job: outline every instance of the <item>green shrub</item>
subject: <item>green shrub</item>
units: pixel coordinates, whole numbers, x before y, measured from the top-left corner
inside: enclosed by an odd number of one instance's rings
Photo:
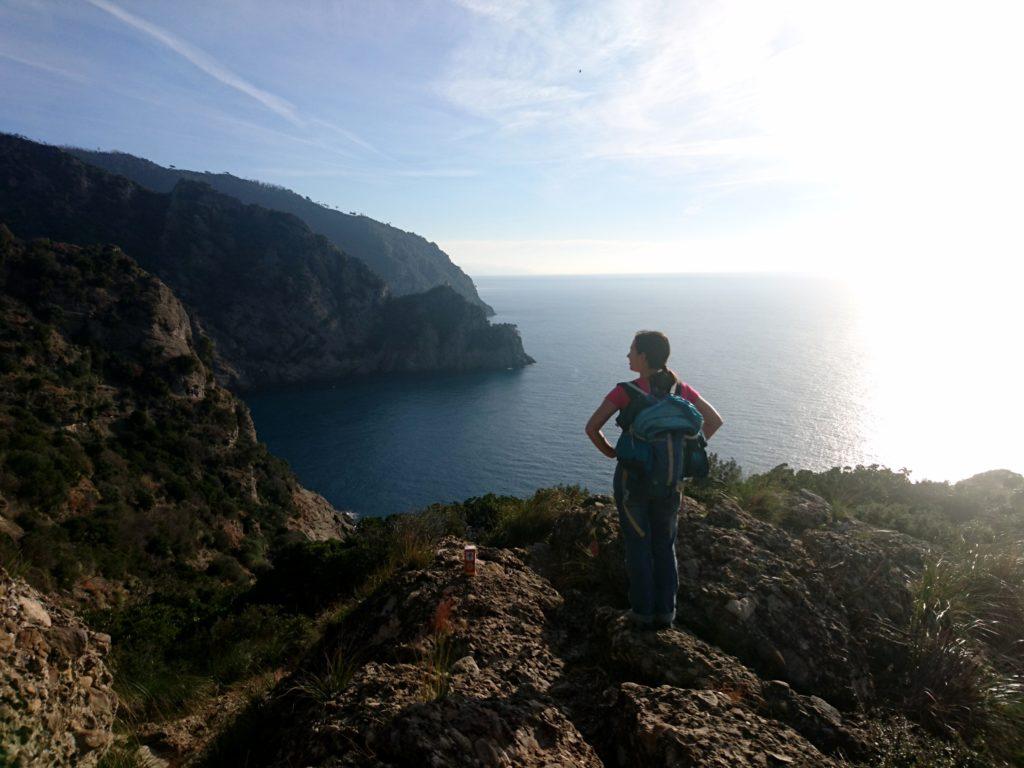
[[[1010,651],[1018,654],[1021,629],[1019,589],[1003,590],[995,563],[1003,563],[1003,557],[1011,558],[1016,569],[1021,561],[1019,546],[1014,544],[1012,553],[981,553],[974,549],[972,557],[949,555],[929,561],[915,586],[914,613],[903,634],[905,651],[897,693],[905,710],[937,732],[985,742],[996,753],[1004,754],[1024,751],[1024,696],[1018,664],[1000,654],[997,641],[1007,633],[1003,624],[1012,616]]]
[[[715,452],[708,452],[709,473],[707,478],[686,481],[685,492],[688,496],[704,503],[710,503],[725,496],[736,496],[742,480],[742,470],[734,459],[722,460]]]
[[[167,579],[164,590],[152,594],[147,601],[116,610],[101,611],[87,617],[91,625],[112,635],[111,665],[117,691],[130,718],[166,718],[188,710],[196,700],[210,693],[215,685],[229,683],[290,662],[309,647],[315,638],[312,620],[275,606],[258,605],[238,600],[239,591],[197,579],[190,583],[175,577]]]
[[[209,629],[195,634],[181,652],[188,659],[206,659],[202,670],[219,682],[229,683],[266,669],[275,667],[292,660],[312,643],[315,637],[311,621],[273,606],[250,605],[238,611],[215,619]]]
[[[235,558],[225,554],[218,554],[213,559],[207,569],[207,574],[215,578],[231,584],[243,583],[248,579],[248,575],[243,567]]]
[[[969,748],[957,738],[949,740],[939,739],[922,732],[900,715],[875,721],[870,727],[870,735],[873,742],[881,748],[872,765],[877,768],[995,768],[995,763]]]
[[[375,536],[364,523],[362,530],[366,535],[358,534],[348,541],[294,542],[280,548],[272,554],[273,567],[261,573],[246,599],[285,606],[302,613],[312,614],[344,598],[352,595],[370,573],[386,561],[387,545],[383,535]]]
[[[557,518],[574,506],[580,505],[587,495],[586,490],[576,486],[561,486],[559,487],[539,490],[531,497],[518,505],[511,505],[503,509],[495,527],[487,537],[487,543],[495,546],[520,547],[541,541],[549,534]]]

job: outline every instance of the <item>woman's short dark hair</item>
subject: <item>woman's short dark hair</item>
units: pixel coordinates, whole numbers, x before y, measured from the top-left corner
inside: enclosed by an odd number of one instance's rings
[[[655,371],[650,380],[653,391],[669,393],[678,381],[673,372],[667,369],[666,365],[671,351],[670,343],[666,335],[658,331],[642,330],[635,333],[634,344],[637,352],[645,355],[649,367]]]

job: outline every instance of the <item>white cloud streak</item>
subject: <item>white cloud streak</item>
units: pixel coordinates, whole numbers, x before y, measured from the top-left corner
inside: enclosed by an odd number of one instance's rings
[[[259,87],[237,74],[210,55],[168,31],[125,10],[109,0],[87,0],[90,4],[154,39],[183,58],[201,71],[223,84],[255,100],[296,127],[325,129],[343,138],[347,142],[390,161],[389,157],[351,131],[319,118],[308,118],[301,115],[293,104],[284,98]],[[331,146],[322,141],[289,137],[297,141],[303,141],[331,152],[351,156],[349,153]]]
[[[43,62],[33,59],[16,55],[11,53],[0,51],[0,58],[9,60],[18,64],[49,73],[67,79],[80,83],[85,83],[90,82],[89,79],[80,73],[75,72]]]
[[[286,100],[252,84],[223,65],[211,56],[162,28],[126,11],[108,0],[87,0],[90,4],[156,40],[185,59],[203,72],[224,84],[252,98],[270,110],[297,126],[303,125],[303,121],[296,112],[295,107]]]

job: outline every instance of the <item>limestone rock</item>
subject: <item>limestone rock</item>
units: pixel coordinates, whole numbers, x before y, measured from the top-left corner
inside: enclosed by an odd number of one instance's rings
[[[681,629],[672,628],[654,632],[638,632],[632,629],[624,613],[600,607],[594,614],[594,636],[608,643],[602,655],[618,666],[624,678],[654,686],[665,685],[702,690],[713,690],[728,696],[732,702],[762,716],[789,725],[821,750],[830,753],[840,748],[848,755],[863,755],[870,751],[868,737],[853,724],[846,721],[838,709],[819,697],[798,694],[782,681],[764,682],[741,662]]]
[[[702,766],[708,768],[736,768],[748,766],[802,766],[806,768],[839,767],[839,763],[825,755],[794,731],[737,706],[731,695],[711,690],[683,690],[669,686],[652,688],[632,683],[625,683],[620,686],[613,724],[617,735],[619,765]]]
[[[301,695],[302,673],[281,684],[273,719],[278,731],[273,737],[276,753],[264,764],[464,766],[600,766],[600,760],[550,692],[565,666],[556,649],[560,635],[552,620],[563,604],[560,595],[511,551],[480,547],[475,577],[462,573],[463,542],[446,538],[429,568],[402,573],[381,587],[345,619],[301,665],[314,671],[324,657],[351,658],[358,668],[348,685],[332,693],[322,706]]]
[[[41,766],[93,766],[110,744],[117,700],[111,688],[112,679],[104,660],[109,650],[109,637],[89,631],[79,620],[23,582],[12,578],[0,568],[0,753],[5,765],[30,767]]]
[[[786,530],[797,533],[810,528],[818,528],[826,525],[833,520],[834,514],[830,504],[822,497],[806,489],[802,489],[798,492],[789,494],[787,498],[783,503],[783,508],[779,522]]]
[[[838,523],[828,529],[806,531],[801,540],[834,593],[842,602],[850,625],[851,641],[862,647],[874,671],[884,674],[889,666],[901,657],[903,646],[901,638],[894,637],[889,627],[904,627],[910,619],[913,609],[912,582],[923,567],[930,546],[901,533],[881,530],[853,520]]]
[[[344,539],[351,535],[355,528],[351,515],[337,510],[321,495],[299,486],[292,492],[292,498],[297,514],[286,522],[287,528],[300,532],[311,541],[323,541],[335,539]]]
[[[680,622],[697,630],[701,636],[754,667],[762,676],[785,679],[801,691],[816,693],[840,704],[850,704],[870,696],[870,675],[858,645],[854,644],[844,607],[800,541],[780,529],[749,516],[732,501],[719,502],[702,518],[685,511],[681,516],[677,553],[680,565],[680,585],[677,610]]]
[[[731,501],[721,501],[708,510],[691,499],[683,500],[677,549],[680,585],[677,603],[678,624],[694,629],[700,637],[746,663],[764,677],[786,679],[800,691],[818,694],[843,706],[871,696],[871,679],[862,647],[852,638],[845,608],[801,542],[783,530],[752,517]],[[597,594],[610,605],[623,605],[628,583],[617,513],[613,503],[597,501],[562,516],[555,524],[550,540],[550,555],[536,563],[562,588],[570,587]]]

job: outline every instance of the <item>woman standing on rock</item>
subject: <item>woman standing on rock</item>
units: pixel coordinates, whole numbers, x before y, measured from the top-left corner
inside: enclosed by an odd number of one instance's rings
[[[645,491],[644,485],[629,477],[620,461],[614,473],[614,495],[625,547],[632,621],[638,628],[657,629],[669,627],[674,620],[678,576],[675,548],[682,491],[678,487],[663,498],[655,498]],[[616,422],[623,430],[628,430],[634,419],[649,403],[646,393],[659,399],[673,393],[692,403],[704,418],[703,431],[707,440],[722,426],[723,420],[714,407],[666,366],[670,351],[669,339],[663,334],[655,331],[641,331],[636,334],[627,356],[630,370],[640,374],[638,379],[617,385],[606,397],[590,418],[585,432],[597,448],[608,458],[617,458],[615,450],[600,430],[613,414],[619,413]]]

